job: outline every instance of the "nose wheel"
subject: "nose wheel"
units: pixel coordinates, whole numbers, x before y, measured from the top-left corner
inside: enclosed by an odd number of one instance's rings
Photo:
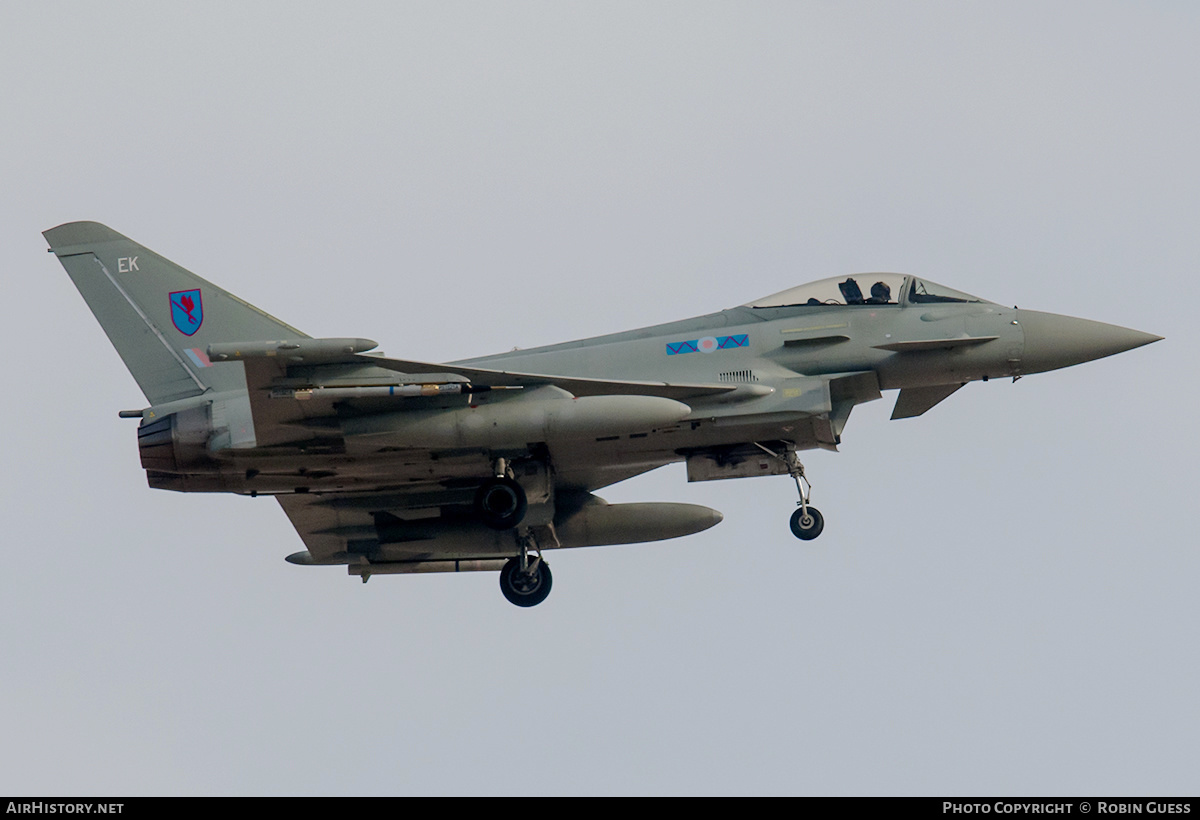
[[[795,510],[790,519],[790,528],[795,537],[802,540],[813,540],[823,531],[824,522],[822,514],[814,507],[807,506]]]
[[[794,450],[788,449],[781,455],[756,442],[758,447],[773,457],[785,462],[790,476],[794,479],[800,499],[797,503],[798,508],[792,514],[790,520],[790,529],[795,537],[802,540],[812,540],[818,537],[823,530],[824,524],[823,516],[816,508],[809,505],[809,498],[812,486],[806,477],[803,465]]]

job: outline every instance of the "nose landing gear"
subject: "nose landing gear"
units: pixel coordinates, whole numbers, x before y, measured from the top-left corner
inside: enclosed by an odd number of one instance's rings
[[[800,499],[797,503],[798,508],[790,517],[790,529],[795,537],[802,540],[812,540],[818,537],[823,530],[824,524],[823,516],[816,508],[808,505],[812,487],[805,475],[804,468],[795,451],[790,449],[781,455],[756,442],[756,446],[773,457],[784,461],[787,466],[788,474],[794,479]]]

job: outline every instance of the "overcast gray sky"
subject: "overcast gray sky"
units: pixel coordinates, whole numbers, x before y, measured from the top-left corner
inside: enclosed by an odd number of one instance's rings
[[[0,240],[8,283],[0,308],[6,358],[0,585],[0,793],[103,794],[743,794],[1196,794],[1200,759],[1196,503],[1196,277],[1200,207],[1200,11],[1194,3],[263,3],[1,2],[0,15]],[[392,356],[441,361],[646,325],[732,306],[804,281],[857,271],[904,270],[1000,302],[1112,322],[1165,336],[1166,342],[1057,373],[972,385],[919,419],[888,422],[892,396],[854,411],[841,453],[806,458],[827,530],[805,545],[786,530],[796,491],[786,477],[689,485],[678,465],[602,491],[609,500],[678,500],[721,508],[723,524],[686,540],[554,553],[555,590],[543,606],[522,611],[502,599],[494,574],[378,578],[366,586],[337,570],[284,564],[302,544],[273,501],[149,491],[137,459],[135,424],[116,415],[145,402],[39,233],[78,218],[101,221],[316,336],[369,336]]]

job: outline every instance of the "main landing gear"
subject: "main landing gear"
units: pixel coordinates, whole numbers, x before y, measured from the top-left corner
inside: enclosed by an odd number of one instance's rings
[[[506,458],[497,458],[493,465],[493,476],[482,483],[475,495],[474,509],[477,520],[495,530],[512,531],[519,550],[517,555],[506,562],[499,573],[500,587],[506,599],[517,606],[532,607],[544,601],[551,591],[553,580],[549,566],[543,559],[534,529],[528,526],[520,526],[528,510],[528,498],[524,487],[516,481],[512,465]],[[533,489],[535,503],[542,503],[538,490]],[[526,463],[524,476],[536,475],[537,471],[530,472]]]
[[[551,591],[553,579],[548,565],[542,558],[534,538],[531,534],[520,537],[520,554],[507,562],[500,572],[500,587],[506,599],[517,606],[532,607],[544,601]],[[536,557],[531,558],[529,554],[531,544],[537,552]]]
[[[824,524],[823,516],[816,508],[809,505],[812,484],[806,478],[804,468],[795,451],[790,449],[781,455],[760,444],[756,443],[758,447],[773,457],[782,460],[786,463],[789,475],[795,480],[800,499],[797,503],[797,508],[790,517],[790,529],[795,537],[802,540],[812,540],[818,537],[823,530]]]

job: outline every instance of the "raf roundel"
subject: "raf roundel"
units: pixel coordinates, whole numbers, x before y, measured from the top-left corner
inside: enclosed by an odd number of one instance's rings
[[[697,345],[698,350],[703,353],[712,353],[719,349],[717,338],[709,336],[698,340]]]

